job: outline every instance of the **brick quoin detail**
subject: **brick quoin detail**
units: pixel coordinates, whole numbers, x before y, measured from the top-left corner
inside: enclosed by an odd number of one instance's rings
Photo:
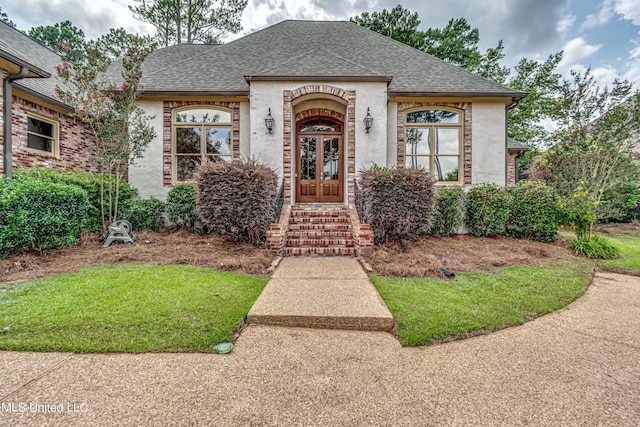
[[[24,167],[44,166],[53,168],[70,170],[77,169],[87,171],[97,171],[92,165],[90,160],[94,157],[90,152],[90,144],[94,139],[93,134],[89,128],[80,121],[65,114],[42,105],[24,99],[13,95],[12,114],[12,165]],[[27,148],[27,113],[33,113],[58,123],[59,131],[59,155],[48,154]],[[4,173],[2,154],[4,141],[0,138],[0,173]]]
[[[163,101],[163,184],[166,188],[172,186],[172,133],[172,114],[174,109],[191,105],[196,106],[207,106],[220,107],[231,111],[232,119],[232,159],[240,159],[240,111],[238,102],[195,101]]]
[[[355,91],[349,91],[329,85],[307,85],[296,89],[283,91],[283,115],[284,119],[283,128],[283,170],[285,197],[285,203],[291,203],[292,191],[292,162],[293,158],[292,143],[292,130],[296,120],[315,115],[326,115],[340,119],[345,125],[347,130],[346,135],[347,170],[348,193],[347,198],[350,205],[355,202],[354,184],[355,180],[355,107],[356,95]],[[327,94],[341,99],[347,102],[347,114],[346,121],[339,113],[326,109],[309,109],[302,112],[293,117],[292,101],[300,97],[315,94]],[[316,112],[327,111],[329,114],[316,114]]]
[[[464,122],[463,125],[463,150],[464,184],[469,185],[473,182],[471,181],[472,161],[472,135],[471,131],[472,115],[472,104],[467,102],[455,103],[441,103],[421,102],[419,103],[398,103],[397,121],[398,163],[398,167],[404,167],[405,163],[405,111],[415,108],[422,107],[434,108],[441,107],[448,107],[463,111]]]

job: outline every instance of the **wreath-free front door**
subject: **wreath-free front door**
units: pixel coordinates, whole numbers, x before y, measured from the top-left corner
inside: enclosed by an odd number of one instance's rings
[[[343,138],[341,134],[319,133],[315,134],[305,133],[298,135],[296,147],[297,171],[296,202],[343,202]]]

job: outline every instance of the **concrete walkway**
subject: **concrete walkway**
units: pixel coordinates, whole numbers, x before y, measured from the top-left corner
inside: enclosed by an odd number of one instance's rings
[[[394,326],[393,318],[381,297],[356,259],[345,257],[325,258],[289,257],[283,259],[248,315],[248,323],[263,325],[380,331],[391,331]]]
[[[610,274],[599,274],[585,295],[570,306],[521,326],[462,341],[422,348],[402,348],[390,333],[255,326],[247,328],[230,355],[198,354],[83,355],[79,354],[0,352],[0,425],[102,426],[220,425],[225,426],[298,425],[313,426],[430,425],[543,426],[576,425],[636,426],[640,424],[640,278]],[[44,412],[44,405],[61,405],[64,412]]]

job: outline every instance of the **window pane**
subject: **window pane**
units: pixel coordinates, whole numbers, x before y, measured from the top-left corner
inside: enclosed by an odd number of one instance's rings
[[[439,181],[458,181],[458,162],[459,158],[456,156],[436,156],[434,160],[434,172],[435,178]]]
[[[190,180],[194,179],[194,175],[197,168],[201,162],[201,156],[176,156],[177,160],[177,180],[180,181]]]
[[[176,153],[181,154],[199,154],[201,151],[201,129],[198,127],[191,128],[176,128]]]
[[[459,154],[459,129],[451,128],[437,128],[436,131],[435,154]]]
[[[212,154],[231,155],[231,128],[206,128],[205,130],[207,145],[207,154]]]
[[[443,110],[423,110],[407,113],[406,118],[406,123],[460,123],[460,115],[454,112]]]
[[[418,154],[423,155],[430,155],[429,144],[429,138],[431,129],[412,129],[410,128],[406,130],[406,155],[414,155]]]
[[[323,165],[324,163],[323,172],[323,179],[328,180],[335,180],[339,179],[338,168],[339,138],[324,138],[324,144]]]
[[[406,167],[409,168],[416,168],[421,167],[428,171],[429,171],[429,161],[430,157],[428,156],[407,156],[406,159]]]
[[[200,123],[231,123],[231,112],[213,109],[201,108],[199,109],[193,109],[178,111],[175,114],[175,122]]]
[[[45,138],[41,136],[32,134],[28,134],[27,147],[41,151],[52,152],[53,148],[52,139]]]
[[[52,138],[54,137],[54,128],[53,124],[46,122],[30,117],[28,119],[28,131],[36,133],[40,135],[45,136]]]
[[[215,162],[213,163],[220,162],[227,162],[231,161],[231,157],[229,156],[209,156],[207,157],[210,162]]]

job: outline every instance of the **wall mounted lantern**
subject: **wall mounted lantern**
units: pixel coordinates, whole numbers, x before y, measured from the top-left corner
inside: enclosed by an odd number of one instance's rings
[[[265,124],[268,130],[269,134],[272,134],[273,129],[275,120],[271,114],[270,108],[269,108],[267,116],[265,118]]]
[[[372,115],[370,114],[369,107],[367,110],[367,113],[364,119],[365,130],[367,134],[368,133],[369,133],[370,128],[372,127],[373,119]]]

